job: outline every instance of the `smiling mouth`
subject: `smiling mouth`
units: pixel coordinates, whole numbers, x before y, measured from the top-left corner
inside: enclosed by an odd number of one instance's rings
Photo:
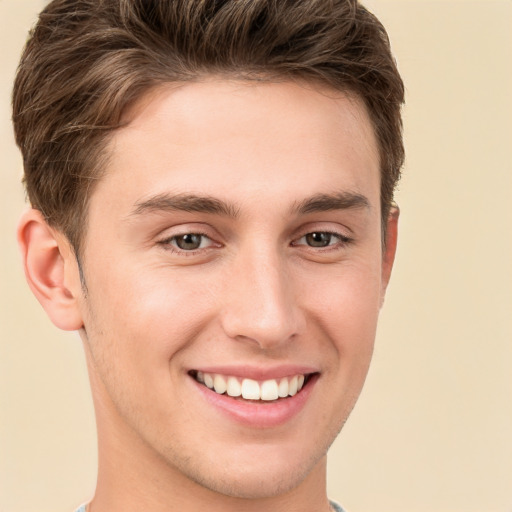
[[[235,398],[258,402],[273,402],[283,399],[287,399],[294,396],[302,390],[313,374],[299,374],[283,378],[260,381],[247,378],[202,372],[202,371],[193,370],[188,373],[198,382],[220,395],[225,395]]]

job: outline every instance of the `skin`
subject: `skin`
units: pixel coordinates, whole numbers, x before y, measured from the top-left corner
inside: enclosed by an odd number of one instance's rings
[[[78,329],[83,339],[97,417],[99,452],[98,486],[91,508],[95,512],[111,510],[202,510],[206,502],[210,511],[261,510],[328,511],[325,489],[326,452],[346,420],[363,386],[371,358],[378,316],[394,260],[398,213],[395,209],[388,219],[385,250],[382,245],[379,200],[379,162],[376,139],[367,112],[359,99],[305,84],[285,83],[250,83],[213,79],[199,83],[161,87],[141,99],[126,115],[128,125],[114,133],[108,148],[110,157],[106,173],[92,193],[82,264],[87,291],[81,286],[76,260],[64,236],[47,225],[36,210],[27,211],[20,224],[19,235],[28,282],[54,323],[62,329]],[[188,371],[211,365],[243,365],[261,368],[287,364],[312,366],[319,376],[303,409],[288,422],[269,429],[242,425],[204,401]],[[169,209],[169,202],[185,195],[212,198],[226,206],[224,212]],[[199,248],[191,251],[178,248],[179,235],[201,233]],[[320,194],[338,200],[308,212],[299,207]],[[311,246],[309,233],[325,233],[326,247]],[[352,207],[339,203],[340,196],[360,199]]]

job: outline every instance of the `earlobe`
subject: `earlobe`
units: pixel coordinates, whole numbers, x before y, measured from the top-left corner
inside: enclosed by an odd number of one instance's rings
[[[398,229],[398,223],[400,212],[398,205],[394,203],[391,207],[387,220],[387,224],[385,245],[383,250],[382,271],[382,290],[381,305],[383,304],[387,287],[389,282],[395,258],[397,245]]]
[[[34,209],[29,209],[22,216],[19,223],[17,232],[19,246],[21,251],[25,275],[30,288],[54,324],[62,330],[79,330],[83,325],[78,300],[81,295],[81,289],[77,263],[73,251],[66,238],[48,225],[39,211]]]

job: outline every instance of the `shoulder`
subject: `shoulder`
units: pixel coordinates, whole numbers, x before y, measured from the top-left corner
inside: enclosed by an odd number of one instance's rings
[[[331,505],[333,511],[336,512],[345,512],[345,510],[338,504],[336,502],[330,501],[330,505]],[[80,512],[82,511],[78,511],[76,512]]]

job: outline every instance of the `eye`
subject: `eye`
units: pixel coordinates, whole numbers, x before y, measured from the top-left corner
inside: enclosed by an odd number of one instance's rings
[[[345,244],[350,242],[350,239],[347,237],[338,233],[329,232],[325,231],[316,231],[314,232],[310,232],[303,236],[294,243],[294,245],[306,245],[313,248],[323,248],[333,246],[340,244]]]
[[[325,232],[312,232],[314,233],[309,233],[304,237],[305,241],[309,246],[314,247],[325,247],[330,245],[333,238],[333,234]]]
[[[183,234],[174,236],[162,241],[162,245],[166,246],[167,245],[174,249],[182,251],[193,251],[205,248],[211,246],[213,242],[209,237],[203,234],[199,233],[187,233]]]

